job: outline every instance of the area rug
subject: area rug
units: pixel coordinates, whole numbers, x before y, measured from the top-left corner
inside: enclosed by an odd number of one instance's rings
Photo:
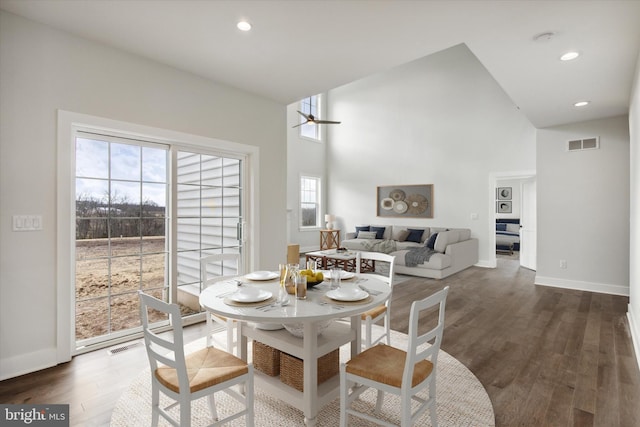
[[[489,398],[484,388],[477,378],[461,363],[444,351],[440,351],[437,370],[437,405],[438,421],[440,426],[495,426],[495,419],[493,409]],[[110,426],[115,427],[151,426],[150,374],[148,369],[138,375],[119,399],[113,411]],[[255,426],[305,426],[303,413],[277,398],[263,391],[256,384],[255,393]],[[336,399],[319,411],[316,425],[320,427],[336,427],[339,423],[340,401]],[[192,426],[205,426],[212,422],[205,398],[192,403]],[[399,425],[398,407],[400,401],[394,396],[386,393],[382,410],[385,420]],[[238,403],[223,393],[218,393],[215,397],[220,417],[239,410]],[[357,403],[358,409],[372,412],[375,405],[375,391],[369,390],[362,395]],[[406,348],[408,339],[407,335],[392,331],[392,345],[401,348]],[[375,424],[350,416],[348,426],[371,426]],[[203,338],[187,345],[187,353],[203,347],[205,342]],[[432,426],[427,411],[415,425],[419,426]],[[341,348],[340,361],[348,360],[350,353],[349,345]],[[241,418],[226,424],[230,426],[244,426],[244,419]],[[215,340],[222,345],[226,339],[226,332],[222,331]],[[170,426],[161,417],[159,426]],[[165,406],[170,403],[166,398],[160,402]]]

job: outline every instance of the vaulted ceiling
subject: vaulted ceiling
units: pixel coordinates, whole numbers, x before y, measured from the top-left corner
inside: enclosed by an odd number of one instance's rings
[[[256,1],[154,0],[107,1],[103,0],[0,0],[0,8],[76,35],[102,43],[286,104],[400,65],[464,42],[536,128],[627,113],[634,72],[640,48],[640,1],[493,1],[345,0],[341,1],[271,0]],[[235,27],[240,18],[248,20],[254,26],[250,32],[242,32]],[[572,50],[581,54],[576,60],[564,62],[559,60],[560,55]],[[577,108],[572,105],[581,100],[591,101],[586,107]]]

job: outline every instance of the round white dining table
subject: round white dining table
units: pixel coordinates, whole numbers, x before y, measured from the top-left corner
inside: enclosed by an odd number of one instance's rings
[[[370,295],[359,301],[337,301],[325,295],[330,289],[328,280],[308,290],[306,299],[298,299],[293,295],[289,295],[289,304],[282,306],[274,300],[278,298],[279,280],[248,280],[247,275],[216,283],[203,290],[200,296],[200,305],[213,314],[241,321],[239,325],[241,340],[239,344],[240,356],[246,362],[248,339],[253,339],[303,360],[303,393],[273,378],[254,370],[257,382],[267,391],[301,410],[309,427],[315,425],[317,414],[321,408],[339,396],[339,374],[319,385],[317,381],[318,358],[350,342],[352,357],[361,351],[361,313],[386,302],[391,293],[389,286],[374,275],[368,274],[341,281],[344,287],[356,287]],[[261,302],[243,304],[235,301],[234,293],[238,291],[237,280],[241,281],[243,287],[250,287],[264,296],[266,291],[273,296]],[[296,337],[286,330],[277,328],[283,324],[294,324],[303,329],[303,337]],[[318,326],[324,326],[328,321],[348,318],[349,322],[330,322],[330,326],[318,335]]]

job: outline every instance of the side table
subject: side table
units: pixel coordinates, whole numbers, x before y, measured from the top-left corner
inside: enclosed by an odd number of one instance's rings
[[[324,229],[326,230],[320,230],[320,250],[334,249],[339,247],[340,239],[340,230]]]

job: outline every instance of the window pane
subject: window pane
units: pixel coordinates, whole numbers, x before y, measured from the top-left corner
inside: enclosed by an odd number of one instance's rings
[[[107,142],[83,138],[76,138],[76,176],[98,178],[108,178],[109,150]]]
[[[92,210],[95,211],[101,208],[105,208],[108,204],[109,187],[107,180],[99,179],[76,179],[76,202],[77,214],[79,209],[84,210],[88,216],[94,216],[88,213]]]
[[[152,182],[165,183],[167,179],[167,174],[166,170],[167,166],[167,158],[168,154],[167,150],[147,147],[142,147],[142,181]]]
[[[300,227],[315,227],[319,226],[320,205],[321,196],[320,193],[320,179],[316,177],[306,177],[302,176],[300,183]]]
[[[141,175],[141,147],[123,144],[111,143],[111,179],[118,179],[139,180]]]

